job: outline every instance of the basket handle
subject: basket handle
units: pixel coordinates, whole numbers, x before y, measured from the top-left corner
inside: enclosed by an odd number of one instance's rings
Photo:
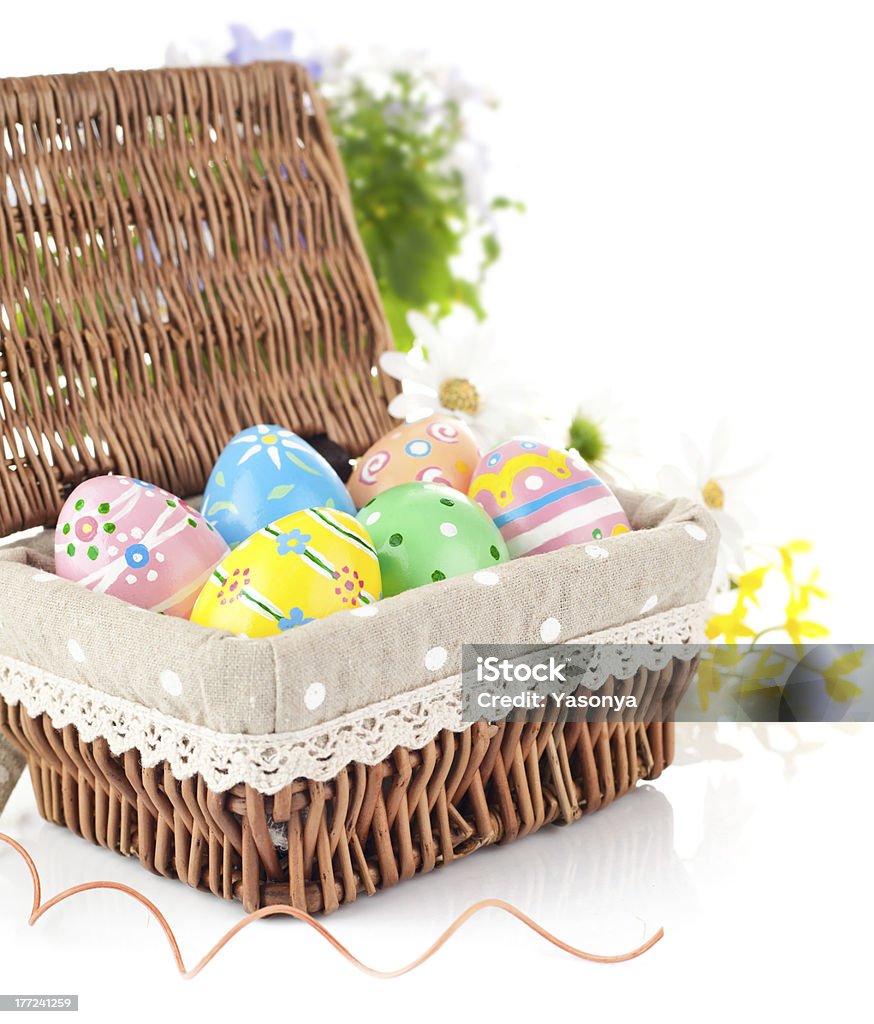
[[[2,813],[9,798],[24,768],[25,760],[16,748],[0,734],[0,813]]]

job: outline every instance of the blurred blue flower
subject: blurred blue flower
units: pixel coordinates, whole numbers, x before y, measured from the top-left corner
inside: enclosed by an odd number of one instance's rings
[[[305,60],[295,57],[293,52],[294,32],[287,29],[279,29],[259,39],[248,26],[237,24],[229,26],[234,46],[226,55],[228,61],[233,64],[246,64],[258,61],[295,61],[303,65],[313,79],[319,79],[323,71],[322,64],[316,60]]]
[[[308,623],[314,620],[305,616],[302,609],[298,607],[293,607],[289,612],[288,617],[280,619],[278,623],[280,630],[285,631]]]

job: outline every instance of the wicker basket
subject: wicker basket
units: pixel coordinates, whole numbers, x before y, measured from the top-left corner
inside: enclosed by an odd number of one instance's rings
[[[355,228],[344,176],[318,96],[301,67],[278,64],[229,69],[169,70],[10,80],[0,83],[4,137],[0,163],[7,191],[0,230],[0,361],[5,389],[0,394],[5,457],[0,458],[0,534],[53,524],[66,495],[86,477],[109,472],[134,475],[184,496],[198,494],[225,440],[254,421],[281,421],[306,437],[323,435],[357,455],[390,426],[386,408],[393,384],[371,371],[390,342],[374,281]],[[271,903],[324,912],[476,851],[595,811],[663,770],[673,756],[672,723],[477,724],[460,732],[445,729],[417,750],[400,747],[376,764],[351,763],[326,782],[302,778],[269,795],[247,784],[216,792],[199,776],[177,779],[167,763],[146,767],[135,748],[115,755],[104,738],[86,740],[73,725],[54,726],[49,714],[28,715],[22,704],[0,700],[0,734],[26,757],[40,814],[103,846],[139,860],[151,870],[242,903],[248,911]],[[659,670],[641,669],[632,679],[607,682],[655,702],[671,680],[681,692],[694,671],[694,660],[675,659]]]
[[[526,723],[518,727],[477,723],[458,735],[447,730],[420,750],[398,748],[388,760],[372,766],[352,764],[327,783],[300,780],[271,797],[241,785],[221,794],[209,790],[200,778],[177,781],[167,767],[142,768],[136,751],[113,757],[105,740],[84,743],[72,726],[57,731],[46,714],[33,720],[19,707],[0,702],[0,730],[25,753],[39,811],[46,818],[122,855],[138,857],[149,870],[242,902],[247,911],[274,904],[286,904],[311,912],[329,912],[365,893],[370,894],[496,843],[518,839],[551,823],[567,824],[629,792],[641,780],[656,779],[673,758],[673,723],[615,725],[578,723],[554,727]],[[681,662],[636,680],[645,693],[665,685],[676,670],[682,684],[694,670],[693,662]],[[274,823],[287,823],[287,840],[277,848]]]

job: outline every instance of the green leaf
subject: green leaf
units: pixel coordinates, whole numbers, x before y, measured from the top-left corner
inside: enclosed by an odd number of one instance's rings
[[[402,300],[386,285],[382,290],[383,305],[392,335],[395,348],[399,351],[405,352],[411,348],[415,337],[406,320],[406,316],[409,310],[415,308]]]
[[[295,484],[288,484],[286,485],[279,485],[273,488],[268,495],[268,500],[277,500],[286,497],[290,492],[294,490]]]
[[[492,234],[488,234],[482,240],[482,244],[484,256],[484,266],[489,267],[499,259],[501,254],[501,246],[496,236]]]
[[[455,298],[457,302],[470,308],[479,320],[485,320],[486,316],[486,312],[480,301],[479,290],[478,286],[471,282],[458,278],[455,282]]]
[[[329,116],[349,183],[357,225],[373,271],[397,348],[406,351],[413,340],[405,319],[412,309],[438,320],[459,303],[484,317],[479,294],[487,271],[500,255],[500,246],[487,227],[482,211],[471,203],[468,178],[451,160],[458,145],[465,139],[469,121],[467,101],[436,94],[427,70],[394,70],[376,84],[354,75],[345,77],[342,83],[325,85]],[[473,280],[460,279],[452,264],[470,243],[482,246]],[[502,195],[488,199],[490,208],[499,213],[524,210],[522,203]]]
[[[225,487],[225,480],[223,472],[220,471],[216,473],[215,480],[216,485],[221,487]]]
[[[388,255],[387,264],[388,281],[398,295],[417,307],[423,306],[451,291],[452,277],[444,255],[440,250],[436,235],[414,225],[397,236]]]
[[[492,199],[490,203],[491,209],[496,211],[503,210],[512,210],[519,213],[523,213],[527,212],[525,203],[505,196],[497,196]]]
[[[233,502],[229,501],[217,501],[211,505],[207,513],[208,516],[213,516],[223,511],[227,511],[236,514],[238,511]]]
[[[306,465],[305,463],[292,452],[286,449],[285,454],[293,464],[303,471],[317,476],[320,475],[319,470]]]

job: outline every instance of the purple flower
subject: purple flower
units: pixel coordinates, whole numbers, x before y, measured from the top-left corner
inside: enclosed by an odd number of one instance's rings
[[[316,60],[301,60],[293,55],[294,32],[287,29],[279,29],[259,39],[248,26],[237,24],[229,26],[234,46],[226,55],[228,61],[233,64],[246,64],[258,61],[296,61],[305,67],[312,78],[319,79],[323,72],[322,64]]]

